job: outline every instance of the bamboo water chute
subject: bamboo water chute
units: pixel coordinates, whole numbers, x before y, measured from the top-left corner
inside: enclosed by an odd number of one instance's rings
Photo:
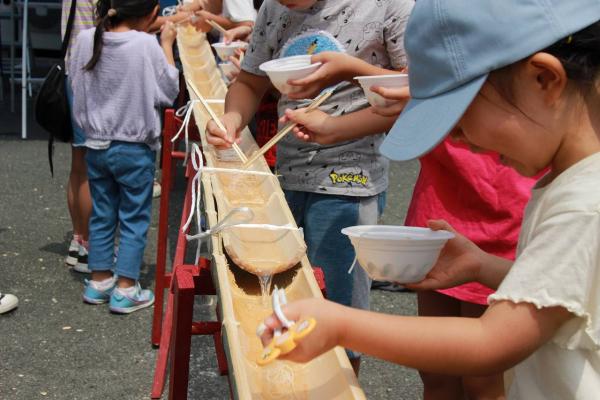
[[[277,285],[285,288],[289,300],[322,296],[306,255],[306,247],[300,229],[275,230],[256,227],[237,226],[226,229],[210,238],[212,275],[217,289],[223,325],[223,341],[226,351],[234,397],[238,399],[365,399],[364,394],[359,385],[344,350],[337,348],[306,364],[277,361],[266,367],[257,366],[256,361],[263,347],[255,333],[256,327],[271,311],[270,302],[262,302],[257,275],[275,274],[274,279]],[[205,218],[210,229],[226,217],[232,209],[242,206],[250,208],[254,216],[252,225],[295,226],[294,219],[288,207],[276,176],[228,173],[214,171],[201,174],[201,184]],[[186,78],[206,101],[217,116],[223,115],[223,101],[227,89],[204,35],[190,31],[191,27],[180,26],[178,30],[178,45]],[[243,164],[239,157],[228,159],[220,157],[218,150],[206,142],[205,129],[207,123],[212,117],[205,107],[195,102],[193,106],[193,114],[201,136],[203,157],[208,168],[241,169]],[[240,150],[249,157],[259,150],[247,128],[241,134]],[[247,171],[271,172],[262,156],[249,165]],[[197,98],[193,90],[189,90],[192,101]]]

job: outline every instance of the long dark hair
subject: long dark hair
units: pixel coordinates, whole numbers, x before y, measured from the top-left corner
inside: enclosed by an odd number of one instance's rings
[[[584,85],[590,85],[594,84],[600,70],[600,22],[597,22],[575,33],[547,48],[543,51],[555,56],[561,61],[569,79]]]
[[[129,21],[145,17],[151,14],[155,8],[159,4],[158,0],[99,0],[96,9],[96,30],[94,35],[93,52],[92,57],[85,66],[84,69],[89,71],[93,69],[99,60],[102,51],[103,43],[103,32],[110,28],[116,26],[125,21]]]
[[[587,27],[562,39],[550,46],[539,51],[555,56],[561,62],[570,81],[584,91],[595,88],[595,83],[600,74],[600,21],[599,21]],[[492,75],[500,76],[502,85],[504,87],[503,94],[512,97],[510,86],[512,69],[518,66],[521,62],[526,61],[526,59],[495,71]]]

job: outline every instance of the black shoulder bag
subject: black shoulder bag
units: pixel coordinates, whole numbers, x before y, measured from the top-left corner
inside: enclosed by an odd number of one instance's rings
[[[52,159],[53,151],[53,143],[55,138],[64,142],[69,142],[73,139],[73,135],[70,109],[67,97],[65,85],[66,78],[64,62],[74,22],[76,4],[76,0],[72,0],[65,35],[62,42],[61,53],[61,61],[53,66],[47,74],[35,99],[35,118],[38,124],[49,132],[48,151],[50,170],[53,177],[53,163]]]

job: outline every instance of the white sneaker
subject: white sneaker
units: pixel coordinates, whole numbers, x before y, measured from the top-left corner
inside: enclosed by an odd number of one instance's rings
[[[3,314],[8,312],[14,309],[18,306],[18,298],[15,296],[11,294],[4,294],[0,293],[0,314]]]
[[[79,242],[73,237],[70,242],[67,256],[65,259],[65,264],[66,264],[71,267],[75,266],[77,264],[77,260],[79,249]]]
[[[82,273],[91,273],[91,271],[88,267],[88,251],[86,247],[80,243],[79,250],[76,264],[73,268],[73,270]]]
[[[156,198],[161,196],[161,185],[159,181],[155,179],[153,182],[153,198]]]

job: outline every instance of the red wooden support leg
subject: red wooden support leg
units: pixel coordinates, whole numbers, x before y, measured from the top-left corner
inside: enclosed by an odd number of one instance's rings
[[[162,396],[166,380],[167,366],[169,358],[171,335],[173,323],[173,308],[174,296],[172,291],[169,291],[167,302],[167,306],[162,328],[162,335],[160,338],[160,347],[157,356],[152,388],[151,397],[153,399],[160,399]]]
[[[213,334],[216,355],[217,357],[218,369],[221,376],[228,375],[228,366],[227,361],[224,350],[222,338],[221,333],[221,329],[219,331]]]
[[[155,346],[159,345],[161,333],[162,318],[164,297],[164,289],[168,284],[165,277],[167,253],[168,223],[168,213],[169,207],[170,191],[172,184],[172,176],[171,171],[173,167],[173,160],[171,154],[171,139],[175,131],[174,110],[170,109],[165,111],[165,125],[163,131],[163,144],[162,149],[163,169],[161,182],[162,190],[162,195],[160,201],[158,227],[156,268],[155,287],[155,300],[153,318],[151,342]]]
[[[187,395],[189,376],[189,363],[191,347],[191,340],[194,298],[194,281],[191,273],[182,269],[178,269],[173,277],[174,281],[173,288],[174,292],[173,311],[173,332],[171,336],[171,354],[169,392],[169,399],[174,400],[183,400],[187,399]]]
[[[325,279],[323,270],[319,267],[315,266],[313,266],[313,273],[314,275],[320,290],[324,297],[326,298],[326,292]]]

